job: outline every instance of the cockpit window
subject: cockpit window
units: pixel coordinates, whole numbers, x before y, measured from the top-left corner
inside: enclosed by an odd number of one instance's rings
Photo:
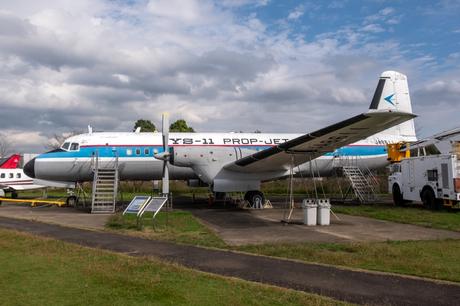
[[[77,143],[72,143],[70,147],[70,151],[78,151],[79,149],[79,144]]]
[[[60,147],[64,150],[68,150],[70,145],[70,143],[68,142],[66,142]]]

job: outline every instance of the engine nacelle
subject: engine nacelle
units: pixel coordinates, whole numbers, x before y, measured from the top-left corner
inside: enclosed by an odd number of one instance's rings
[[[211,185],[214,177],[222,170],[223,166],[236,160],[236,153],[234,148],[224,147],[206,147],[196,146],[194,147],[172,147],[170,158],[170,163],[175,166],[192,168],[201,181]]]

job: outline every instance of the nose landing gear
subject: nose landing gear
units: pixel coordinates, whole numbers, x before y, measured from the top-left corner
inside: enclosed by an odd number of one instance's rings
[[[260,191],[247,191],[244,197],[245,200],[249,202],[249,203],[252,208],[261,209],[263,208],[265,202],[265,198],[263,193]]]

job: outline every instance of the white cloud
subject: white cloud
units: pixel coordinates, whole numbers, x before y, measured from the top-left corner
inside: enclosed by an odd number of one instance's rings
[[[195,23],[206,23],[210,17],[212,19],[212,4],[206,1],[188,0],[150,0],[147,6],[148,11],[155,16],[165,18],[171,20],[177,20],[178,22]]]
[[[380,25],[376,24],[369,24],[365,26],[360,30],[367,32],[378,33],[385,31],[384,30]]]
[[[287,18],[289,20],[296,20],[300,18],[300,17],[304,15],[304,6],[302,5],[298,5],[294,10],[290,12]]]
[[[329,33],[324,33],[308,40],[295,35],[287,28],[275,29],[255,14],[238,15],[232,10],[236,7],[266,5],[268,1],[228,0],[223,2],[164,0],[128,3],[115,1],[93,0],[32,1],[19,0],[2,2],[0,20],[0,131],[11,131],[18,149],[41,151],[48,136],[73,130],[84,130],[89,123],[97,130],[131,130],[135,120],[141,117],[159,122],[162,111],[171,112],[172,119],[184,118],[200,131],[254,131],[310,131],[366,110],[381,71],[391,68],[407,73],[411,81],[427,80],[420,70],[436,63],[432,57],[425,55],[407,57],[399,42],[392,40],[375,40],[375,35],[383,30],[382,24],[394,18],[394,10],[383,10],[378,13],[383,22],[371,22],[372,18],[366,19],[363,25],[346,26]],[[292,11],[291,20],[299,20],[306,8],[307,4]],[[414,92],[434,94],[436,88],[427,87]],[[455,93],[456,83],[445,83],[444,87]]]

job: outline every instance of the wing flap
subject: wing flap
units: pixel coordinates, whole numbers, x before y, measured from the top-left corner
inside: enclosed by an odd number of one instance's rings
[[[276,146],[253,154],[242,158],[226,166],[225,169],[240,172],[256,172],[277,171],[289,168],[290,164],[294,163],[295,166],[309,161],[343,146],[353,143],[366,138],[372,135],[411,119],[416,116],[411,113],[391,111],[370,111],[370,112],[358,115],[311,133],[306,134]]]

